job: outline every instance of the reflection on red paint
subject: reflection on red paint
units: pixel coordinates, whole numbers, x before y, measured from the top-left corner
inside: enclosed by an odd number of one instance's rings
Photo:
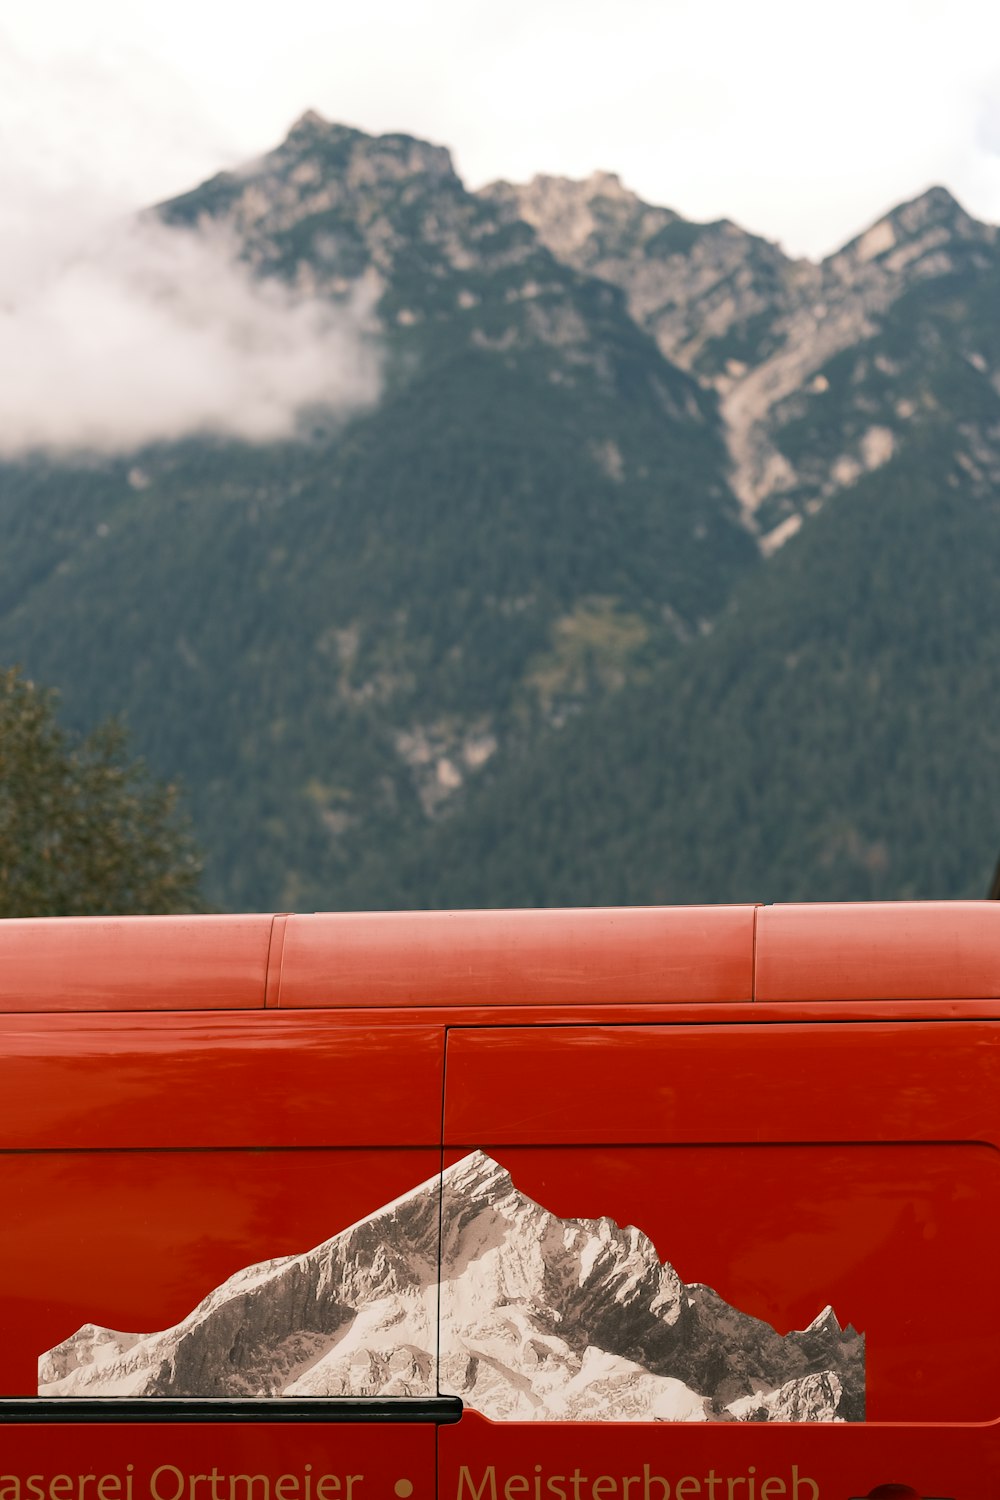
[[[150,1332],[173,1325],[233,1272],[259,1261],[309,1249],[437,1172],[440,1153],[429,1148],[386,1152],[368,1150],[45,1153],[0,1154],[0,1282],[4,1289],[4,1337],[0,1360],[0,1396],[33,1396],[37,1391],[37,1357],[88,1322],[121,1330]]]

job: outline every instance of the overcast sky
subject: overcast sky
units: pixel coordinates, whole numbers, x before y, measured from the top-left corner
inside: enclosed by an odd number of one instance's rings
[[[799,253],[822,254],[837,246],[890,206],[940,180],[980,217],[1000,221],[1000,2],[990,0],[654,0],[509,0],[285,0],[265,7],[220,0],[8,0],[0,17],[0,187],[7,213],[41,214],[53,194],[76,193],[81,211],[154,200],[273,146],[307,107],[372,132],[403,130],[451,146],[459,170],[472,187],[502,175],[520,180],[539,172],[584,175],[597,168],[613,170],[643,196],[697,218],[727,215]]]
[[[351,410],[377,399],[379,387],[363,296],[347,309],[290,301],[287,289],[253,282],[225,237],[193,237],[134,223],[132,212],[274,147],[306,108],[370,132],[404,131],[449,146],[469,187],[495,179],[612,170],[644,197],[698,219],[727,216],[801,254],[819,256],[838,247],[892,206],[937,182],[945,182],[974,215],[1000,223],[1000,0],[613,0],[285,0],[265,8],[226,0],[8,0],[0,13],[0,457],[34,452],[129,451],[142,444],[206,429],[265,440],[294,431],[303,407]]]

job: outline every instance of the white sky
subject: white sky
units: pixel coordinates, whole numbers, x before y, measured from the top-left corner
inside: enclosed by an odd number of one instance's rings
[[[895,203],[941,181],[978,217],[1000,222],[1000,0],[603,0],[287,0],[264,6],[228,0],[8,0],[0,16],[0,232],[73,203],[82,215],[158,199],[273,146],[307,107],[372,132],[402,130],[452,147],[458,169],[471,187],[501,175],[522,180],[539,171],[577,176],[611,169],[643,196],[699,219],[726,215],[799,253],[822,254],[837,246]]]
[[[289,301],[288,289],[254,283],[225,238],[198,238],[134,223],[132,212],[274,147],[306,108],[371,132],[403,131],[449,146],[468,186],[543,172],[578,176],[610,169],[644,197],[698,219],[727,216],[803,255],[833,250],[891,207],[936,182],[945,182],[974,215],[1000,223],[1000,0],[604,0],[307,0],[253,7],[250,0],[8,0],[0,13],[0,459],[33,452],[132,451],[141,444],[208,429],[263,440],[294,431],[302,408],[355,409],[378,398],[379,376],[362,301],[348,308]]]

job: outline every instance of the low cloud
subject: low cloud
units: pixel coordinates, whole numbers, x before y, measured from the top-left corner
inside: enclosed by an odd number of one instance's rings
[[[301,295],[277,280],[260,279],[238,258],[236,242],[224,231],[169,228],[148,215],[88,233],[86,244],[70,243],[64,220],[43,213],[35,221],[35,235],[8,241],[0,271],[0,455],[10,460],[41,451],[59,455],[129,451],[148,443],[208,432],[262,443],[294,435],[301,413],[316,408],[347,414],[377,401],[380,373],[373,337],[373,292],[362,289],[346,304]]]

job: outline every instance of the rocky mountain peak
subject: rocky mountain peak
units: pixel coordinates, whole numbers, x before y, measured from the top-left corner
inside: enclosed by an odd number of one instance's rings
[[[640,202],[637,195],[630,189],[624,186],[618,174],[613,172],[597,169],[583,183],[584,188],[593,196],[600,196],[621,199],[630,203]]]
[[[842,1331],[832,1306],[828,1304],[811,1322],[805,1332],[810,1333],[823,1333],[833,1330],[839,1335]]]
[[[957,249],[970,246],[991,246],[996,242],[997,229],[972,218],[945,187],[935,186],[915,198],[898,206],[878,220],[823,263],[840,279],[853,282],[860,276],[871,283],[871,274],[864,269],[873,266],[895,278],[905,277],[906,282],[918,277],[945,273],[949,268],[948,257]]]
[[[177,1327],[151,1334],[121,1333],[87,1324],[39,1360],[39,1393],[51,1396],[412,1395],[448,1391],[494,1420],[860,1420],[864,1413],[864,1341],[826,1308],[806,1330],[781,1336],[769,1325],[732,1307],[707,1285],[685,1283],[640,1230],[610,1219],[561,1219],[517,1189],[503,1165],[478,1150],[309,1252],[247,1267],[210,1292]]]
[[[987,225],[973,218],[945,186],[935,185],[916,197],[896,207],[881,221],[891,223],[901,238],[917,235],[933,227],[945,227],[957,238],[993,240],[995,232]]]
[[[404,133],[389,133],[378,136],[328,120],[311,108],[295,121],[281,145],[259,162],[265,170],[270,163],[279,170],[287,169],[290,155],[300,160],[315,151],[318,160],[332,148],[347,148],[347,160],[362,158],[379,162],[390,177],[429,175],[436,178],[456,178],[450,150]],[[342,165],[340,158],[327,158],[327,168]]]
[[[389,279],[400,256],[411,252],[416,245],[433,245],[446,261],[468,258],[463,243],[475,201],[465,191],[446,148],[400,133],[377,136],[326,120],[311,109],[297,120],[280,146],[236,172],[221,174],[195,191],[161,206],[158,212],[164,221],[181,225],[220,220],[236,233],[248,260],[265,274],[278,274],[298,284],[305,293],[342,296],[367,272]]]
[[[741,344],[742,328],[780,312],[801,297],[802,268],[789,261],[779,247],[750,234],[728,220],[706,223],[690,222],[671,209],[645,202],[613,173],[598,170],[583,180],[537,176],[524,186],[497,182],[481,192],[530,224],[552,253],[579,269],[618,285],[625,293],[632,318],[654,336],[664,356],[689,371],[704,363],[706,346]],[[710,354],[705,372],[712,379],[726,360]]]
[[[292,124],[287,135],[287,140],[309,138],[326,131],[330,128],[330,123],[318,111],[309,108]]]
[[[506,208],[531,225],[554,255],[584,269],[592,269],[602,253],[614,255],[618,248],[615,242],[628,223],[641,239],[648,239],[665,223],[673,223],[680,217],[670,210],[648,206],[612,172],[596,170],[583,180],[539,174],[524,185],[501,181],[480,189],[480,195]]]
[[[886,313],[915,283],[960,272],[990,273],[998,231],[970,217],[947,189],[936,186],[891,211],[821,264],[790,260],[778,247],[726,221],[701,225],[643,201],[610,172],[596,172],[581,181],[541,176],[524,185],[498,184],[483,191],[530,224],[555,257],[622,288],[632,318],[655,337],[662,354],[718,393],[731,462],[730,482],[768,553],[795,532],[807,507],[817,508],[833,491],[888,459],[896,441],[888,426],[869,421],[816,471],[785,451],[776,434],[830,387],[823,368],[842,351],[873,337]]]

